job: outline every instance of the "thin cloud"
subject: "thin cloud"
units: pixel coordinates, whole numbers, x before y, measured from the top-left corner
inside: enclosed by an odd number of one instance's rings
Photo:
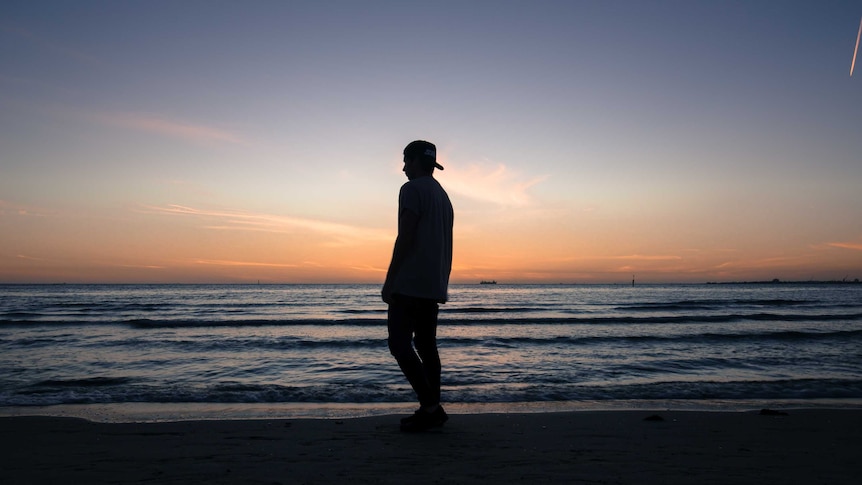
[[[827,246],[845,249],[855,250],[858,251],[862,251],[862,243],[853,243],[835,242],[833,243],[827,243]]]
[[[355,265],[353,266],[349,266],[349,269],[365,272],[386,273],[388,268],[384,268],[368,265]]]
[[[330,244],[337,245],[348,245],[363,241],[387,241],[391,240],[392,235],[384,231],[325,221],[235,210],[208,210],[176,205],[169,205],[164,207],[146,206],[143,212],[200,218],[205,221],[203,227],[214,230],[258,231],[276,233],[295,233],[299,229],[335,238]]]
[[[646,255],[635,254],[631,255],[627,255],[611,257],[610,259],[623,260],[646,261],[665,261],[682,260],[683,258],[679,256],[673,255]]]
[[[713,269],[721,271],[731,270],[742,271],[773,269],[779,269],[791,267],[796,267],[805,262],[804,256],[784,256],[782,257],[771,257],[752,259],[741,259],[733,261],[728,261],[715,265]]]
[[[242,267],[263,267],[286,268],[295,268],[299,265],[291,264],[267,263],[243,261],[219,260],[195,260],[194,263],[199,264],[206,265]]]
[[[617,261],[680,261],[684,259],[682,256],[674,255],[649,255],[633,254],[631,255],[605,256],[582,256],[564,257],[540,260],[538,263],[550,267],[577,264],[585,265],[608,264]]]
[[[100,113],[95,116],[101,122],[113,126],[119,126],[125,128],[168,136],[198,142],[218,142],[236,144],[246,144],[242,136],[222,129],[203,125],[168,119],[150,114],[124,113]]]
[[[522,207],[529,205],[532,201],[532,197],[529,193],[529,189],[544,180],[547,176],[528,177],[509,169],[503,164],[476,164],[468,165],[462,169],[456,166],[446,165],[445,173],[440,176],[447,190],[472,199],[508,206]]]

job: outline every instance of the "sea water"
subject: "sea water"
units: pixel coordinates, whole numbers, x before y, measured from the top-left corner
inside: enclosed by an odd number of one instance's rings
[[[626,285],[453,285],[448,303],[441,306],[438,340],[443,367],[443,398],[446,403],[507,408],[585,403],[599,408],[641,402],[694,404],[783,402],[857,406],[862,400],[862,284],[776,284]],[[284,406],[294,409],[386,409],[392,405],[412,407],[415,397],[387,349],[386,310],[377,285],[1,285],[0,290],[0,411],[40,406],[101,405],[175,405],[192,409],[219,404],[234,409]]]

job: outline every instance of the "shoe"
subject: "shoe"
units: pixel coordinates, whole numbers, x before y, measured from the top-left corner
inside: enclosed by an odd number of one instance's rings
[[[401,422],[402,425],[406,423],[415,419],[417,415],[424,412],[421,407],[419,409],[415,411],[413,415],[407,417],[401,418],[400,422]]]
[[[449,418],[442,406],[438,405],[437,409],[431,413],[426,412],[421,409],[414,413],[412,416],[402,419],[400,429],[406,432],[421,432],[436,427],[442,427]]]
[[[421,414],[429,414],[424,411],[422,407],[421,407],[415,411],[413,415],[407,417],[401,418],[400,422],[403,424],[415,419],[419,414],[421,419]],[[442,410],[442,406],[438,404],[436,412],[441,411],[442,413],[444,423],[448,418],[447,414]]]

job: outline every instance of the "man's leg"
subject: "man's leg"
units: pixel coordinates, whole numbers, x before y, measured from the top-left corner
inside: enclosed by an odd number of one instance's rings
[[[432,393],[434,404],[439,404],[441,396],[441,363],[436,340],[437,322],[439,308],[437,303],[432,300],[417,301],[417,319],[414,329],[415,336],[414,341],[415,347],[421,361],[425,377]]]
[[[434,391],[427,377],[423,362],[417,354],[412,345],[415,324],[421,320],[421,315],[417,314],[416,299],[395,295],[394,301],[389,305],[388,316],[388,331],[389,335],[388,344],[391,353],[395,358],[408,381],[416,393],[422,407],[430,407],[439,403],[439,391]],[[436,363],[439,370],[439,357]],[[439,387],[439,376],[437,380]]]

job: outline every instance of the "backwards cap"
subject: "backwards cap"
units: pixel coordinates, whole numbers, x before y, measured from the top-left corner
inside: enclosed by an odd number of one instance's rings
[[[411,158],[418,158],[427,165],[431,165],[440,170],[444,170],[444,167],[440,165],[436,162],[436,146],[432,143],[422,140],[416,140],[407,145],[404,150],[404,156]]]

